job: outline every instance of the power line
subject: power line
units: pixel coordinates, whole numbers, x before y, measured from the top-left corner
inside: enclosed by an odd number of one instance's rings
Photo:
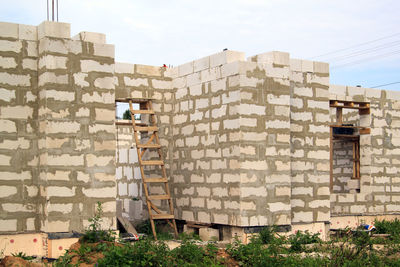
[[[386,84],[379,85],[370,87],[368,88],[376,88],[385,86],[389,85],[398,84],[400,83],[400,80],[399,82],[395,82]]]
[[[396,36],[400,35],[400,32],[392,35],[391,35],[376,39],[366,42],[357,44],[349,47],[337,50],[323,54],[315,56],[309,58],[307,59],[312,59],[325,56],[327,55],[336,54],[336,53],[344,51],[361,46],[363,46],[372,43],[382,40],[390,38]]]
[[[356,57],[361,55],[368,54],[374,52],[391,47],[400,45],[400,40],[398,41],[396,41],[380,45],[365,49],[357,51],[355,51],[345,55],[330,59],[326,59],[325,61],[338,61],[345,60],[349,58]]]
[[[355,65],[361,63],[365,62],[366,61],[375,60],[373,59],[379,58],[391,56],[400,53],[400,50],[396,50],[398,51],[392,51],[388,53],[384,54],[382,54],[367,58],[359,60],[358,60],[344,64],[340,65],[332,66],[331,70],[332,69],[335,69],[347,66]]]

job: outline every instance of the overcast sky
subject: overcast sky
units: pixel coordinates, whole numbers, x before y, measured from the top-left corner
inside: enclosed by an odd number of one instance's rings
[[[369,87],[396,82],[400,82],[400,1],[394,0],[233,0],[59,0],[59,21],[71,23],[72,35],[85,31],[106,33],[108,43],[116,45],[116,61],[160,66],[164,64],[177,65],[221,51],[225,48],[245,52],[247,57],[257,54],[274,50],[289,52],[293,58],[313,59],[330,63],[331,69],[331,83]],[[1,0],[0,21],[37,25],[46,19],[46,0]],[[400,83],[382,87],[387,89],[400,90]],[[343,49],[352,48],[321,57],[313,57]]]

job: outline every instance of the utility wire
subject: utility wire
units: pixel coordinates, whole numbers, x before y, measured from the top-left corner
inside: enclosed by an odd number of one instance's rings
[[[362,55],[368,54],[374,52],[391,47],[400,45],[400,40],[399,40],[397,41],[396,41],[380,45],[369,48],[363,50],[352,52],[348,54],[342,55],[344,56],[339,56],[335,58],[324,60],[327,61],[340,61],[345,60],[350,58],[355,57]]]
[[[332,66],[331,70],[332,69],[335,69],[348,66],[354,65],[367,61],[373,60],[377,58],[379,58],[391,56],[400,53],[400,50],[396,50],[398,51],[392,51],[388,53],[374,56],[372,57],[367,58],[358,60],[344,64],[340,65]]]
[[[372,43],[382,40],[390,38],[396,36],[400,35],[400,32],[392,35],[391,35],[376,39],[366,42],[357,44],[349,47],[337,50],[323,54],[315,56],[309,58],[307,59],[312,59],[322,57],[327,55],[336,54],[336,53],[344,51],[361,46],[363,46]]]
[[[385,86],[389,85],[398,84],[400,83],[400,80],[399,82],[395,82],[386,84],[379,85],[371,87],[368,88],[376,88]]]

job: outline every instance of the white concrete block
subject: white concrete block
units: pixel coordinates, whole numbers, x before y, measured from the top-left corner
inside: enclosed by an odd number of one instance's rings
[[[36,41],[37,39],[37,27],[35,26],[19,24],[19,28],[18,37],[19,39]]]
[[[91,32],[87,32],[83,31],[73,37],[72,39],[76,40],[80,40],[86,42],[90,42],[100,44],[106,44],[106,35],[102,33]]]
[[[0,23],[0,36],[2,37],[9,38],[13,38],[18,39],[18,24],[13,23],[1,22]]]
[[[245,53],[243,52],[227,50],[210,56],[210,68],[211,68],[229,63],[237,61],[245,61]]]
[[[38,40],[39,40],[45,37],[66,38],[70,38],[70,24],[68,23],[57,22],[47,21],[43,21],[38,27]]]

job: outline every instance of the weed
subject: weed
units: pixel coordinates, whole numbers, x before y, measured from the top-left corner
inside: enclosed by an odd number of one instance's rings
[[[273,242],[275,240],[276,226],[267,226],[262,229],[259,234],[259,237],[263,244],[269,244]]]
[[[218,248],[213,244],[209,242],[205,248],[195,245],[193,240],[186,240],[178,247],[171,251],[172,258],[174,259],[174,265],[179,266],[208,266],[217,264],[217,254]]]
[[[114,233],[110,230],[101,230],[101,228],[100,224],[102,220],[101,215],[102,217],[102,207],[101,202],[97,202],[97,206],[96,211],[94,217],[90,218],[89,220],[90,224],[88,228],[85,232],[81,239],[83,242],[92,243],[103,241],[108,241],[112,242],[115,240],[114,235]]]
[[[20,252],[16,253],[13,253],[11,254],[12,256],[21,258],[25,260],[30,261],[34,259],[35,259],[35,257],[26,255],[24,252]]]
[[[171,259],[169,256],[169,249],[164,242],[156,242],[147,238],[137,242],[133,245],[129,244],[122,246],[118,246],[114,245],[104,252],[104,258],[98,261],[98,266],[166,266],[170,266]]]
[[[199,235],[195,234],[194,232],[192,233],[187,233],[183,232],[179,234],[178,239],[183,240],[181,241],[194,240],[200,240],[200,239]]]
[[[64,267],[71,266],[70,262],[71,262],[73,256],[71,255],[69,250],[67,250],[64,255],[60,256],[53,264],[54,267]]]

